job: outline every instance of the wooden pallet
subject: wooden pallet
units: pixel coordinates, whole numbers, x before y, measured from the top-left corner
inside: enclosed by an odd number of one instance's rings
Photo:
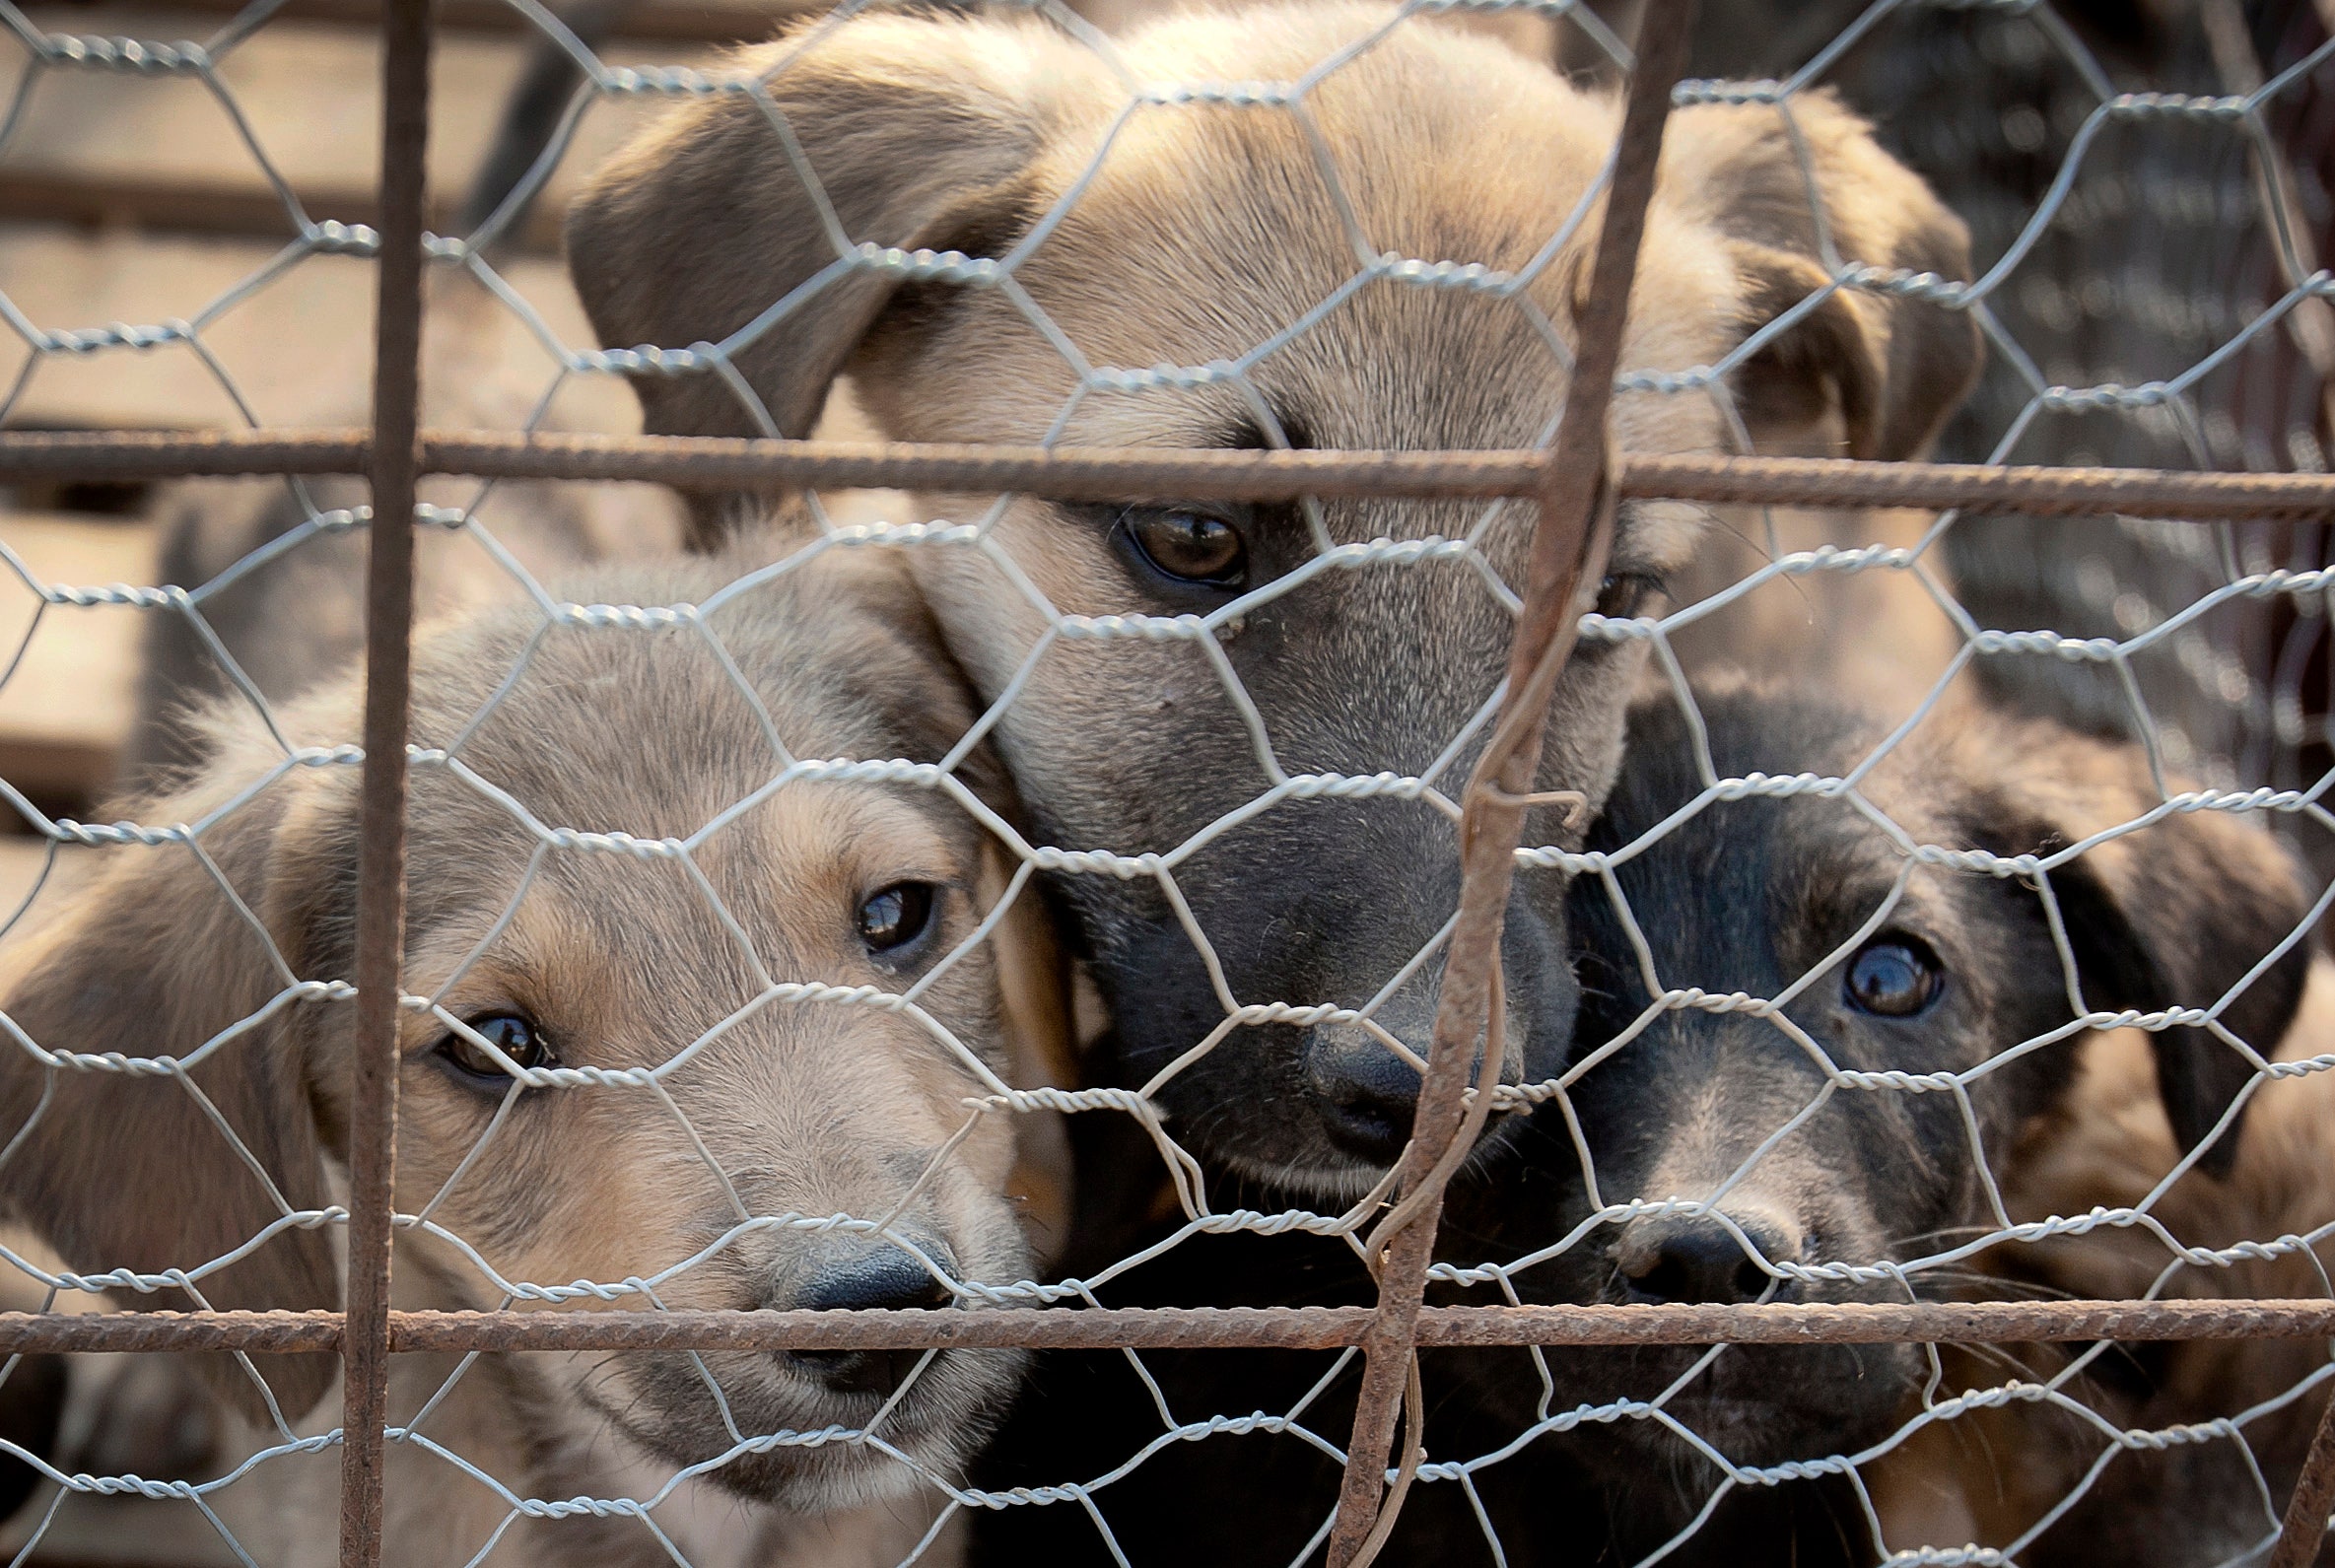
[[[40,332],[191,321],[266,270],[294,230],[273,187],[222,104],[197,82],[57,70],[40,79],[0,169],[0,292]],[[18,389],[6,423],[31,428],[313,426],[363,424],[370,390],[373,265],[363,259],[313,255],[272,277],[200,326],[201,351],[186,344],[39,356],[15,333],[0,332],[0,385]],[[315,219],[367,219],[378,141],[378,43],[362,27],[278,19],[231,53],[220,71],[253,136]],[[83,815],[110,790],[130,721],[140,613],[126,608],[50,609],[16,677],[0,689],[0,774],[49,809]],[[74,583],[154,582],[159,487],[69,486],[0,494],[0,537],[39,579]],[[488,387],[466,370],[439,377],[472,392],[450,418],[515,429],[559,368],[528,323],[449,272],[433,280],[438,342],[494,371]],[[443,192],[458,192],[485,152],[529,41],[518,34],[452,34],[442,39],[433,121],[433,176]],[[216,24],[198,10],[52,4],[33,13],[41,26],[81,33],[172,39]],[[592,347],[591,334],[555,256],[501,257],[499,269],[564,344]],[[597,106],[543,209],[555,216],[569,186],[656,106],[628,100]],[[568,383],[553,412],[566,429],[637,430],[635,402],[622,383],[602,378]],[[0,571],[0,648],[13,649],[38,602],[13,572]],[[703,46],[636,46],[608,54],[618,62],[704,62]],[[0,853],[0,896],[6,895],[21,855]],[[0,852],[17,825],[0,812]]]
[[[0,214],[245,235],[288,241],[299,233],[267,175],[269,168],[297,192],[311,219],[372,223],[380,117],[378,42],[360,28],[278,19],[233,49],[217,69],[244,124],[200,81],[189,77],[161,79],[94,71],[50,72],[37,81],[0,170]],[[436,52],[428,173],[442,212],[459,201],[494,137],[502,107],[528,55],[530,40],[519,34],[453,34],[442,37]],[[574,185],[664,104],[652,98],[600,100],[587,111],[542,204],[553,223]],[[34,22],[60,31],[164,40],[202,35],[207,19],[165,10],[65,6],[32,8]],[[602,56],[614,65],[710,65],[716,56],[701,44],[607,46]]]
[[[80,586],[150,583],[155,576],[155,534],[150,522],[125,520],[96,521],[66,514],[18,512],[0,516],[0,541],[9,559],[0,576],[0,668],[9,671],[0,686],[0,775],[36,800],[82,795],[90,780],[103,776],[130,726],[138,665],[139,616],[157,613],[125,607],[44,604],[34,583]]]

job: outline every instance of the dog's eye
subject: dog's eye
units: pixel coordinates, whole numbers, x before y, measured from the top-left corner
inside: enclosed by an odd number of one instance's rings
[[[936,904],[934,887],[927,882],[902,882],[879,891],[862,903],[858,916],[859,932],[869,948],[878,953],[893,953],[915,942],[929,928]]]
[[[533,1068],[557,1061],[538,1025],[522,1014],[499,1013],[466,1020],[466,1026],[520,1068]],[[503,1086],[512,1082],[509,1069],[472,1040],[458,1032],[448,1032],[436,1047],[438,1054],[458,1071],[488,1086]]]
[[[1658,577],[1641,573],[1616,573],[1603,579],[1596,604],[1596,614],[1613,619],[1628,619],[1637,616],[1652,599],[1663,591],[1664,585]]]
[[[1220,515],[1190,509],[1132,509],[1123,514],[1122,528],[1137,553],[1153,570],[1180,582],[1222,588],[1239,586],[1247,577],[1246,543],[1235,523]]]
[[[1944,978],[1934,952],[1918,938],[1891,935],[1879,939],[1859,950],[1851,962],[1845,984],[1849,1001],[1859,1009],[1880,1016],[1904,1018],[1930,1007],[1942,991]]]

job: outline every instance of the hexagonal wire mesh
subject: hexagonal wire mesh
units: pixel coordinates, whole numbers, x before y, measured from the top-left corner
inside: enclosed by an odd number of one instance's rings
[[[614,66],[583,35],[621,19],[513,2],[580,82],[518,184],[456,239],[419,239],[419,82],[394,89],[380,229],[312,220],[243,106],[234,62],[276,13],[254,5],[201,46],[56,34],[6,8],[27,62],[0,143],[40,128],[35,91],[66,69],[200,84],[280,202],[294,240],[184,319],[64,330],[0,293],[23,347],[10,413],[68,362],[181,352],[224,393],[254,442],[6,439],[15,471],[349,472],[349,441],[282,439],[216,334],[327,257],[391,253],[434,268],[420,367],[436,424],[523,436],[403,450],[393,278],[374,495],[402,514],[415,464],[481,478],[415,506],[410,749],[361,725],[353,616],[368,505],[321,478],[184,489],[163,587],[66,587],[0,541],[36,605],[8,687],[57,619],[114,608],[155,621],[133,805],[93,827],[6,786],[48,852],[7,946],[9,1256],[45,1311],[102,1293],[193,1316],[11,1319],[17,1348],[233,1349],[233,1365],[142,1380],[69,1368],[84,1425],[211,1423],[176,1476],[73,1468],[55,1440],[0,1438],[44,1480],[19,1560],[95,1497],[195,1512],[237,1561],[768,1560],[1593,1560],[2225,1561],[2315,1550],[2333,1470],[2301,1471],[2326,1390],[2323,1007],[2305,864],[2323,865],[2325,482],[2012,472],[2011,458],[2324,469],[2325,210],[2310,128],[2327,41],[2297,7],[2171,6],[2132,34],[2044,5],[1708,6],[1693,34],[1571,4],[1245,9],[1126,28],[1047,2],[992,15],[845,5],[717,65]],[[568,197],[576,303],[497,257],[596,113],[644,97],[682,103]],[[1673,106],[1661,173],[1614,151],[1632,41],[1780,74],[1746,84],[1639,72],[1640,102]],[[631,375],[654,441],[561,441],[580,383]],[[406,710],[398,614],[372,627],[377,724]],[[408,878],[402,961],[378,868],[401,832]],[[828,430],[924,449],[719,446]],[[676,481],[687,501],[555,480],[593,474]],[[549,373],[512,391],[511,323]],[[395,1217],[380,1164],[397,1080]],[[1846,471],[1705,453],[1864,458]],[[1985,473],[1920,468],[1933,439]]]

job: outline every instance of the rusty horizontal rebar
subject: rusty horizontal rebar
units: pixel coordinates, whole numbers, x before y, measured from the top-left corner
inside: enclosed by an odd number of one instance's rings
[[[335,1311],[231,1311],[227,1312],[0,1313],[0,1354],[42,1354],[76,1352],[180,1352],[234,1350],[268,1354],[339,1351],[344,1315]]]
[[[103,429],[99,430],[0,432],[0,481],[136,479],[271,475],[362,475],[369,469],[371,443],[364,430],[199,432]]]
[[[619,1311],[396,1312],[389,1314],[390,1349],[402,1353],[539,1350],[728,1350],[1025,1347],[1032,1348],[1338,1348],[1359,1343],[1372,1319],[1372,1308],[1147,1308],[993,1311]],[[2335,1301],[2283,1299],[1679,1306],[1424,1307],[1416,1319],[1421,1346],[1865,1343],[1990,1343],[2335,1337]],[[342,1315],[334,1312],[0,1314],[0,1352],[245,1350],[254,1353],[325,1352],[340,1347]]]
[[[976,492],[1020,491],[1068,500],[1215,499],[1285,500],[1297,497],[1520,498],[1538,495],[1545,459],[1532,451],[1254,451],[1175,449],[1047,449],[1009,446],[424,432],[421,448],[426,472],[486,478],[640,480],[700,486],[879,488]],[[1623,456],[1616,487],[1623,499],[1828,508],[1958,508],[2048,515],[2120,514],[2201,520],[2335,516],[2335,475],[1851,461],[1828,458]],[[188,433],[124,431],[0,432],[0,479],[103,479],[363,473],[370,453],[363,431]]]

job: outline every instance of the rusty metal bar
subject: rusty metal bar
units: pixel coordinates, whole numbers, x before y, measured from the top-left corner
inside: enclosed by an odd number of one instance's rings
[[[1585,580],[1592,589],[1602,576],[1613,528],[1609,414],[1640,243],[1675,83],[1683,73],[1695,0],[1652,0],[1644,12],[1586,298],[1575,313],[1576,344],[1564,410],[1545,466],[1524,595],[1509,660],[1506,703],[1466,790],[1459,837],[1463,878],[1411,1136],[1399,1168],[1397,1204],[1369,1240],[1379,1275],[1379,1305],[1362,1342],[1365,1360],[1337,1510],[1326,1550],[1327,1568],[1359,1568],[1376,1557],[1408,1490],[1413,1463],[1407,1458],[1390,1492],[1385,1479],[1401,1402],[1409,1403],[1406,1453],[1415,1451],[1423,1416],[1413,1348],[1452,1152],[1477,1132],[1463,1102],[1483,1038],[1485,1075],[1500,1070],[1490,1042],[1500,1026],[1499,951],[1517,849],[1540,767],[1550,695],[1577,636]]]
[[[2335,1401],[2330,1402],[2318,1423],[2295,1489],[2284,1514],[2279,1539],[2267,1568],[2306,1568],[2316,1559],[2325,1540],[2330,1508],[2335,1506]]]
[[[0,431],[0,483],[38,480],[126,480],[277,475],[362,475],[368,471],[371,441],[363,430],[196,432],[120,430]]]
[[[807,443],[720,438],[487,437],[433,433],[426,447],[432,469],[490,477],[565,478],[594,476],[617,477],[706,488],[893,488],[931,492],[1024,492],[1077,501],[1131,501],[1172,496],[1182,499],[1265,501],[1384,495],[1488,497],[1536,494],[1544,459],[1535,452],[1382,452],[1117,449],[1054,449],[1006,445]]]
[[[1540,494],[1548,460],[1532,451],[1233,451],[1202,449],[1091,449],[654,437],[554,436],[434,431],[422,433],[423,472],[487,478],[643,481],[704,485],[1023,492],[1068,500],[1287,500],[1299,497],[1531,498]],[[1614,484],[1621,499],[1849,509],[1895,507],[2018,511],[2034,515],[2119,514],[2198,520],[2335,517],[2335,475],[2234,473],[1755,457],[1622,456]],[[34,479],[144,479],[365,473],[371,448],[365,431],[304,432],[0,431],[0,482]]]
[[[359,866],[353,978],[358,990],[351,1066],[348,1257],[344,1322],[340,1559],[343,1568],[375,1568],[381,1556],[401,965],[404,936],[405,817],[413,607],[413,518],[420,471],[419,413],[427,145],[432,56],[432,0],[389,0],[383,26],[380,252],[378,261],[371,486],[376,524],[369,533]]]
[[[343,1317],[340,1312],[137,1312],[83,1314],[0,1313],[0,1355],[87,1352],[177,1352],[238,1350],[257,1354],[340,1352]]]
[[[1343,1347],[1361,1342],[1376,1309],[1354,1308],[1186,1308],[993,1311],[392,1314],[392,1348],[401,1352],[534,1348],[702,1348],[706,1349],[1002,1347],[1068,1348]],[[2072,1301],[1949,1304],[1777,1304],[1734,1307],[1575,1305],[1421,1308],[1415,1338],[1425,1346],[1864,1343],[1960,1343],[2335,1337],[2335,1301],[2253,1302],[2186,1300],[2155,1304]]]
[[[957,1311],[621,1311],[390,1312],[387,1347],[394,1353],[557,1351],[997,1348],[1339,1348],[1359,1343],[1376,1314],[1371,1307]],[[2133,1342],[2272,1338],[2335,1338],[2335,1302],[2324,1300],[2188,1300],[2152,1303],[2105,1301],[1694,1305],[1571,1305],[1421,1308],[1414,1340],[1425,1347],[1705,1345],[1734,1344]],[[336,1312],[0,1314],[0,1353],[244,1351],[255,1355],[338,1351],[344,1315]]]

